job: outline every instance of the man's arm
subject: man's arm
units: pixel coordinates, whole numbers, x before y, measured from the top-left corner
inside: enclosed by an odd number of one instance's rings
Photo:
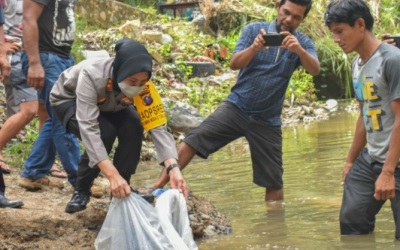
[[[393,113],[395,117],[395,121],[392,130],[389,147],[385,161],[383,166],[382,171],[375,183],[375,192],[374,197],[378,200],[384,200],[391,199],[395,197],[395,178],[394,173],[399,163],[400,155],[400,99],[397,99],[391,102],[391,106]]]
[[[314,76],[318,75],[320,72],[320,64],[318,60],[313,56],[306,51],[301,45],[296,37],[289,32],[288,31],[284,31],[280,33],[285,35],[287,35],[286,36],[283,42],[282,47],[287,49],[297,54],[300,58],[302,65],[307,72]]]
[[[41,64],[39,50],[39,31],[37,22],[44,8],[44,5],[39,4],[31,0],[24,0],[23,5],[23,34],[24,48],[27,54],[29,63],[29,67],[27,76],[27,80],[28,84],[36,89],[43,87],[45,74],[43,68]]]
[[[253,42],[253,44],[249,47],[241,51],[234,54],[231,59],[230,63],[230,67],[232,70],[236,70],[241,69],[247,66],[251,61],[258,51],[269,48],[265,46],[265,41],[263,37],[264,34],[266,34],[265,30],[261,28],[261,33],[257,35]]]
[[[165,125],[163,125],[150,130],[157,153],[158,157],[158,160],[164,167],[160,176],[159,180],[162,180],[164,186],[169,180],[170,182],[171,188],[180,190],[183,194],[186,199],[188,198],[188,193],[186,181],[184,179],[181,172],[180,173],[181,166],[178,165],[178,155],[176,149],[176,143],[172,135],[167,130]],[[167,176],[167,168],[172,164],[176,164],[180,167],[171,168]]]
[[[6,52],[5,44],[4,43],[4,35],[3,26],[1,23],[0,28],[0,68],[1,72],[0,81],[2,81],[10,76],[10,64],[7,59]]]
[[[366,132],[363,120],[362,111],[363,104],[361,102],[359,105],[360,113],[356,123],[355,133],[353,139],[353,141],[350,148],[346,159],[345,168],[343,172],[342,179],[342,184],[344,184],[345,180],[346,177],[355,160],[361,151],[365,146],[367,141],[366,140]]]
[[[13,54],[21,50],[21,46],[16,42],[14,41],[6,41],[5,43],[6,53],[10,53]]]

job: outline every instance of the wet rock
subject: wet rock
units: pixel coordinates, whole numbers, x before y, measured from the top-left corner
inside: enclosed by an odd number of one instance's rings
[[[216,228],[214,226],[210,225],[204,230],[205,235],[209,236],[207,237],[212,237],[217,235]]]
[[[190,222],[193,233],[194,236],[198,238],[201,237],[212,237],[219,234],[226,234],[226,228],[230,227],[230,223],[228,219],[223,215],[218,212],[214,205],[211,204],[208,200],[203,197],[199,197],[192,193],[187,201],[187,205],[193,208],[189,214]]]
[[[327,109],[326,110],[330,112],[337,111],[338,106],[338,102],[337,101],[333,99],[330,99],[325,102],[325,106],[323,106]]]

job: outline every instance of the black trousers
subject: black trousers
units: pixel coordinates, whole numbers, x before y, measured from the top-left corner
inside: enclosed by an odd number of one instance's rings
[[[113,163],[122,177],[130,184],[131,175],[135,173],[137,166],[139,162],[143,136],[143,128],[137,112],[132,105],[123,110],[115,112],[100,112],[98,119],[101,136],[101,138],[108,154],[110,154],[113,148],[114,143],[118,138],[118,143],[113,156]],[[81,157],[78,166],[77,180],[75,190],[83,192],[89,192],[92,185],[95,179],[100,173],[99,166],[89,167],[89,157],[86,151]],[[75,102],[69,102],[58,106],[53,107],[54,112],[64,125],[67,131],[76,135],[80,140],[81,138],[79,127],[76,117],[76,106]]]
[[[386,201],[376,200],[374,197],[375,187],[375,183],[382,171],[383,164],[376,161],[368,154],[367,149],[363,149],[353,164],[345,180],[342,203],[340,211],[340,230],[342,235],[353,235],[368,234],[373,232],[375,228],[376,216],[384,205]],[[400,240],[400,169],[396,168],[394,175],[395,175],[395,197],[390,200],[395,226],[395,235],[396,239]]]

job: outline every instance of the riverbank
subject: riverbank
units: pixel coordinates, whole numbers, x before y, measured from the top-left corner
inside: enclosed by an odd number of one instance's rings
[[[12,174],[4,176],[7,187],[6,194],[9,199],[22,199],[25,205],[19,209],[4,208],[0,210],[0,249],[11,249],[15,250],[24,249],[36,249],[40,250],[57,249],[77,249],[81,250],[90,249],[94,249],[94,242],[107,213],[110,201],[108,181],[104,178],[100,176],[95,183],[104,189],[104,196],[101,198],[92,198],[86,210],[73,214],[69,214],[64,212],[65,207],[73,193],[72,187],[64,180],[65,187],[63,189],[49,188],[45,190],[33,192],[28,191],[18,186],[17,181],[19,175],[18,170],[12,168]],[[227,218],[218,212],[216,208],[208,201],[204,198],[192,194],[187,203],[190,221],[195,238],[208,237],[222,233],[229,232],[230,224]],[[52,177],[48,177],[58,181],[62,180]]]

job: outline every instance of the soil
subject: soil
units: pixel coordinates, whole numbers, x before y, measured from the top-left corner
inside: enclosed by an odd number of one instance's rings
[[[47,249],[94,249],[94,242],[107,213],[110,200],[108,185],[108,181],[104,178],[97,178],[96,183],[104,188],[104,196],[101,198],[92,198],[86,210],[73,214],[69,214],[64,212],[65,207],[71,197],[73,190],[65,179],[50,177],[52,180],[63,181],[66,186],[62,189],[50,188],[34,192],[29,192],[17,185],[18,174],[15,170],[10,174],[4,176],[7,187],[6,194],[7,198],[14,200],[19,199],[23,200],[24,204],[22,208],[16,209],[6,208],[0,209],[0,250],[7,249]],[[188,209],[192,227],[195,238],[204,236],[204,231],[210,227],[215,228],[216,234],[220,233],[230,227],[226,218],[217,211],[214,206],[205,199],[192,194],[192,196],[188,201]]]

